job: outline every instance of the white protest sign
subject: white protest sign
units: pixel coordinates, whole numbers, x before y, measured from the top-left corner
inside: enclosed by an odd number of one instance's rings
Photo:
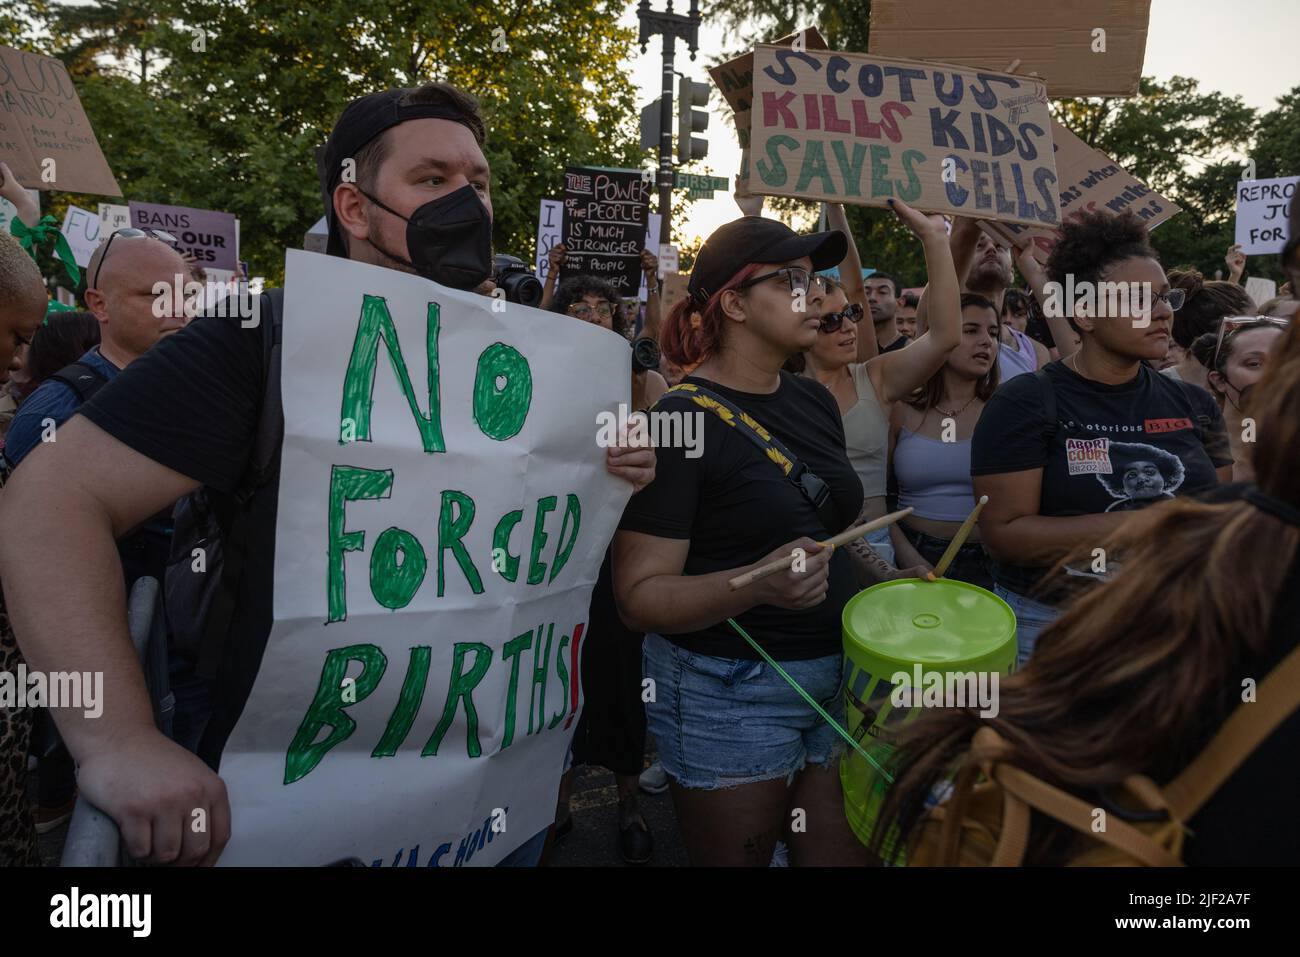
[[[660,213],[649,213],[647,218],[646,243],[644,248],[653,250],[659,248],[659,242],[662,219]],[[648,289],[643,270],[640,279],[640,284],[638,297],[640,302],[645,303],[648,298]],[[660,273],[662,273],[662,263]]]
[[[71,204],[65,214],[61,231],[73,253],[74,259],[78,266],[84,268],[88,266],[91,257],[100,240],[101,224],[99,215]]]
[[[130,214],[128,205],[110,204],[98,204],[98,210],[101,222],[101,238],[106,238],[121,229],[130,227]]]
[[[1277,284],[1272,280],[1260,277],[1248,277],[1244,283],[1246,293],[1255,303],[1257,307],[1262,307],[1263,304],[1276,297],[1277,293]]]
[[[9,233],[13,218],[16,214],[16,207],[6,199],[0,197],[0,232]],[[40,199],[40,194],[38,190],[32,189],[25,190],[36,204],[39,211]],[[35,224],[25,224],[30,226]]]
[[[368,864],[493,865],[552,822],[563,763],[580,706],[580,663],[592,588],[631,487],[606,472],[597,419],[631,399],[626,340],[591,323],[438,285],[415,275],[290,249],[286,255],[282,386],[285,426],[276,532],[273,626],[251,694],[221,758],[235,826],[222,865],[319,865],[355,856]]]
[[[1288,218],[1300,176],[1242,181],[1237,184],[1235,241],[1247,256],[1280,253],[1289,235]]]
[[[679,250],[677,246],[668,244],[660,244],[659,249],[659,256],[658,275],[661,280],[665,274],[670,272],[675,273],[679,271]]]
[[[559,200],[542,199],[540,203],[535,266],[536,277],[544,283],[549,272],[550,265],[548,255],[551,248],[561,243],[563,202]]]

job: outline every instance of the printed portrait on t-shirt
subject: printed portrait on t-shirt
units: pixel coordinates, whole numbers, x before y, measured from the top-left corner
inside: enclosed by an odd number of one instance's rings
[[[1109,474],[1097,473],[1095,477],[1115,500],[1107,507],[1106,512],[1142,508],[1159,501],[1171,500],[1185,478],[1184,465],[1177,456],[1148,444],[1111,442],[1108,447],[1111,469]]]

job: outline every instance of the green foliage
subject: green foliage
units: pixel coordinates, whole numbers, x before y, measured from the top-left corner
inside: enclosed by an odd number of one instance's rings
[[[241,219],[241,252],[255,274],[281,279],[284,247],[300,247],[306,231],[324,212],[313,155],[348,100],[378,89],[443,79],[479,96],[490,133],[485,151],[491,165],[495,248],[530,259],[540,199],[560,195],[565,164],[632,166],[639,162],[633,86],[618,64],[630,54],[634,35],[617,26],[621,0],[507,0],[502,4],[456,0],[326,0],[307,5],[281,0],[101,0],[93,6],[52,5],[48,12],[29,5],[50,38],[35,48],[59,54],[77,76],[79,94],[126,198],[229,211]]]

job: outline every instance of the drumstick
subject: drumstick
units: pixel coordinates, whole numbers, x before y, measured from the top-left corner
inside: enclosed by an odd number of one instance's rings
[[[927,579],[932,582],[942,577],[973,529],[981,510],[988,500],[988,495],[981,497],[971,512],[964,521],[933,571],[927,574]]]
[[[874,531],[888,526],[911,514],[913,509],[909,507],[865,523],[853,526],[819,544],[832,549],[850,542]],[[731,591],[738,590],[764,578],[790,568],[794,553],[790,556],[779,558],[757,568],[729,580],[728,584]]]

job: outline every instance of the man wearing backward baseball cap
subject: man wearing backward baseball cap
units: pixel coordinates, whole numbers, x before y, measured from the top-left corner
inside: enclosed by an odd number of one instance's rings
[[[200,317],[135,362],[59,430],[58,441],[34,449],[0,498],[0,571],[15,631],[32,670],[103,672],[105,707],[97,720],[86,720],[80,711],[60,710],[55,719],[78,765],[80,793],[117,822],[130,856],[151,863],[214,864],[230,837],[231,819],[225,787],[217,772],[221,753],[250,693],[270,630],[280,453],[273,449],[267,469],[253,469],[256,440],[283,433],[282,411],[266,397],[278,397],[278,349],[268,348],[266,315],[254,329],[218,316]],[[492,216],[484,124],[473,96],[436,82],[413,90],[388,90],[357,99],[344,109],[317,161],[329,229],[328,254],[420,275],[452,288],[490,290]],[[150,699],[126,628],[125,593],[113,541],[200,486],[206,487],[227,551],[221,588],[238,596],[211,660],[212,710],[196,757],[156,730]],[[608,449],[606,468],[641,489],[655,475],[653,449]],[[188,826],[201,808],[210,826],[199,832]],[[49,602],[48,582],[60,581],[60,601]]]

